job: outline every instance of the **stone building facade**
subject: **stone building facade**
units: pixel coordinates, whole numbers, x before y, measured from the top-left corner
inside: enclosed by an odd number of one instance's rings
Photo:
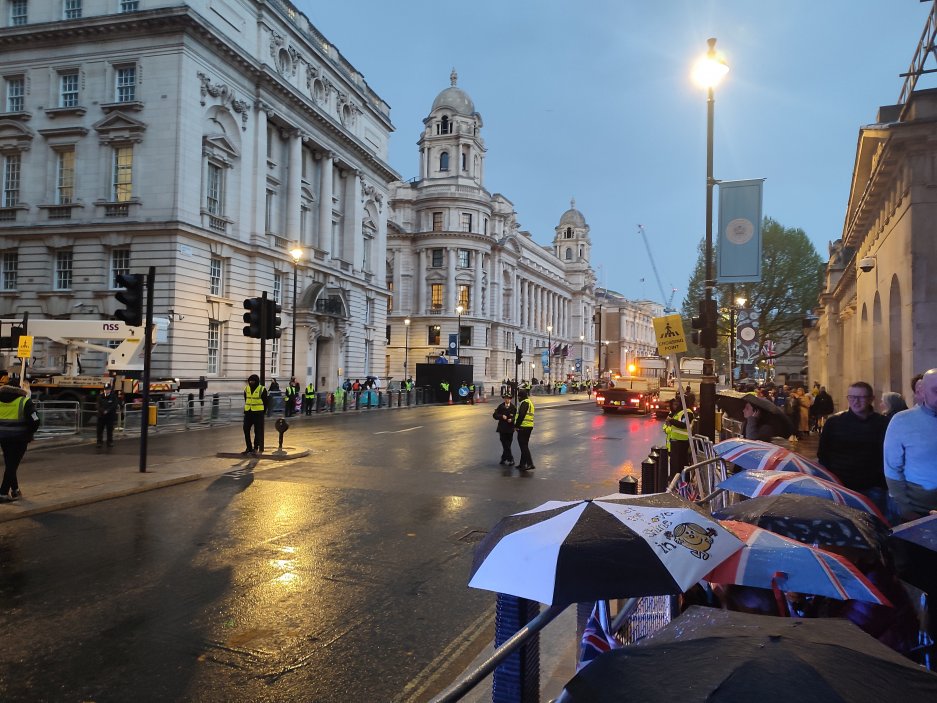
[[[491,194],[484,185],[486,149],[481,133],[484,124],[469,95],[457,85],[457,75],[453,70],[449,85],[434,100],[419,141],[419,176],[411,182],[396,182],[391,187],[386,278],[392,301],[388,319],[385,376],[396,377],[414,373],[416,363],[432,362],[444,354],[448,360],[472,365],[475,380],[490,385],[515,376],[515,347],[524,353],[519,378],[562,378],[590,373],[594,366],[595,342],[591,323],[594,307],[594,274],[590,264],[591,242],[585,217],[573,205],[560,217],[551,246],[537,245],[530,233],[520,229],[512,202],[500,193]],[[458,336],[455,348],[448,350],[450,335]],[[544,353],[550,347],[559,354]]]
[[[831,244],[825,284],[817,309],[807,319],[809,378],[826,386],[840,410],[845,407],[846,388],[856,379],[870,382],[877,396],[886,391],[897,391],[910,401],[912,375],[937,366],[937,281],[937,238],[933,224],[937,221],[937,90],[912,91],[904,104],[880,108],[876,123],[861,128],[842,238]]]
[[[0,29],[2,98],[0,130],[3,188],[0,198],[0,317],[110,318],[120,305],[114,299],[116,274],[155,269],[155,309],[164,341],[154,350],[154,375],[194,379],[206,374],[212,390],[240,390],[247,374],[259,371],[259,341],[242,336],[243,299],[266,292],[283,306],[283,338],[267,345],[266,376],[289,377],[293,365],[302,383],[315,378],[318,388],[333,388],[344,378],[382,372],[387,301],[385,261],[389,184],[400,177],[387,165],[390,109],[332,44],[286,0],[146,0],[70,3],[63,19],[63,3],[30,0],[6,6]],[[35,367],[55,369],[61,359],[56,345],[38,345]],[[298,243],[303,253],[297,264],[289,253]],[[85,371],[95,371],[95,358],[87,357]]]
[[[599,288],[596,293],[597,315],[595,333],[600,343],[599,367],[603,375],[630,375],[627,368],[636,358],[657,356],[657,341],[653,326],[653,318],[664,316],[664,305],[648,300],[631,301],[615,291]]]

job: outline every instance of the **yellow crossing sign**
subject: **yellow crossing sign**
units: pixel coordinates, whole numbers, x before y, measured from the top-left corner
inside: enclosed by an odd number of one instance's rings
[[[32,357],[33,340],[34,340],[33,336],[27,335],[21,335],[19,338],[16,358],[24,359],[28,359]]]
[[[661,317],[653,318],[653,322],[659,355],[663,356],[688,351],[681,317],[675,314]]]

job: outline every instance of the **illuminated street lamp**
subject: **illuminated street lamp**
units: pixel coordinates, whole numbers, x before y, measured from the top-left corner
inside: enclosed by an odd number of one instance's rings
[[[456,310],[458,317],[457,335],[456,346],[456,359],[458,363],[460,356],[461,330],[461,317],[464,311],[463,305],[457,305]]]
[[[406,378],[408,374],[408,362],[409,340],[409,333],[411,320],[408,316],[404,321],[405,329],[406,330],[405,337],[405,346],[404,373]]]
[[[552,378],[551,374],[552,370],[552,335],[553,325],[547,325],[548,337],[548,354],[547,379],[549,392],[552,392],[552,384],[551,382]]]
[[[580,335],[580,380],[580,385],[583,379],[584,363],[584,335]]]
[[[530,379],[532,383],[534,376],[535,362],[531,361],[530,364],[531,371],[531,375]]]
[[[292,348],[291,357],[291,380],[295,377],[296,371],[296,345],[297,313],[296,309],[297,305],[298,267],[303,255],[303,250],[298,243],[291,248],[289,252],[293,260],[293,279],[292,302],[292,325],[291,344]]]
[[[741,296],[734,299],[734,305],[730,306],[730,322],[729,345],[729,385],[732,386],[735,379],[735,369],[737,358],[737,350],[736,343],[737,331],[736,327],[737,321],[737,311],[745,306],[747,299]],[[734,294],[734,283],[731,287]]]
[[[695,65],[693,74],[697,83],[707,91],[707,138],[706,195],[705,250],[705,277],[704,284],[706,309],[709,309],[715,282],[713,274],[713,235],[712,231],[713,209],[713,187],[715,183],[713,175],[714,89],[729,70],[728,65],[715,49],[716,38],[709,38],[707,53]],[[714,363],[712,357],[712,348],[706,346],[705,350],[703,377],[700,386],[700,408],[699,429],[701,434],[714,440],[715,428],[715,386]]]

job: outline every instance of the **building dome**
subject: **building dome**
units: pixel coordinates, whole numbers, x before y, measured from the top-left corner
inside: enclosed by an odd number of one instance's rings
[[[467,115],[473,115],[475,112],[474,104],[472,100],[465,91],[457,87],[457,74],[454,68],[450,76],[451,86],[443,90],[434,100],[431,112],[441,108],[449,108],[458,114]]]
[[[583,228],[587,226],[584,216],[579,210],[575,208],[575,199],[571,199],[571,208],[562,214],[559,225],[561,227],[568,226],[580,228]]]

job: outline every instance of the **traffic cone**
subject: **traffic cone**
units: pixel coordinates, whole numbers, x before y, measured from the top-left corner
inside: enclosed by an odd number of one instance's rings
[[[453,404],[453,399],[452,392],[450,389],[448,404],[451,405]]]

